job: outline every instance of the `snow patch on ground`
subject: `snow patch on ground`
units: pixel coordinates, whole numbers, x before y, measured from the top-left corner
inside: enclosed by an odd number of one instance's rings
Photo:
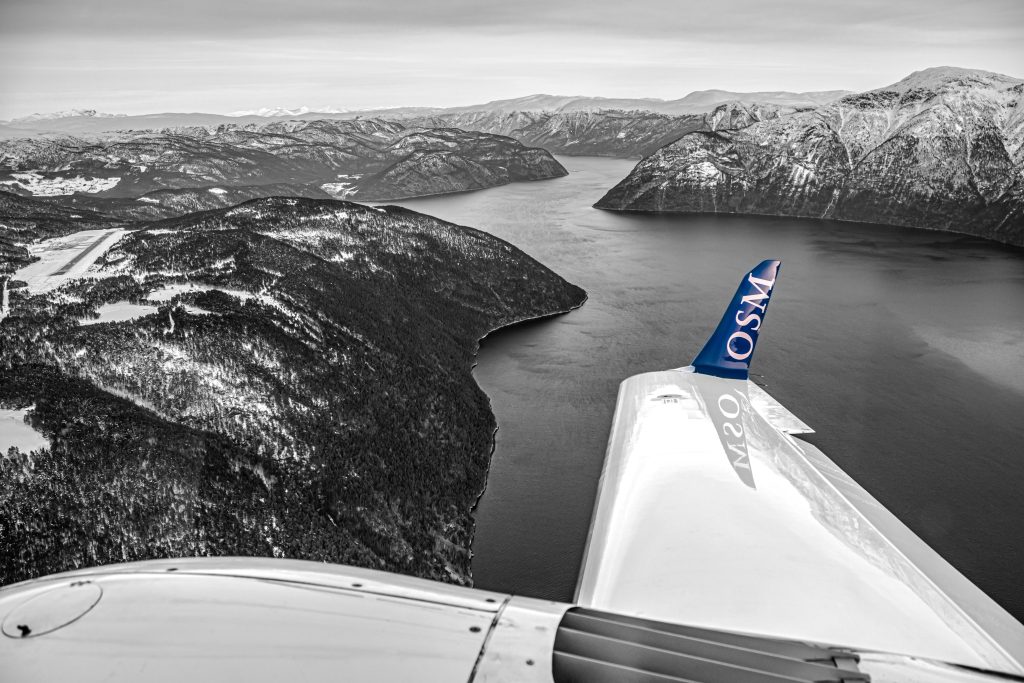
[[[111,189],[119,183],[121,177],[101,178],[79,176],[47,178],[36,172],[11,173],[15,180],[0,181],[0,185],[10,185],[20,187],[35,196],[46,196],[69,195],[79,192],[90,193],[96,193]]]
[[[328,194],[337,199],[343,199],[353,194],[356,190],[355,186],[351,183],[347,182],[337,182],[333,183],[324,183],[320,185],[321,189]]]
[[[200,283],[177,283],[168,285],[147,294],[146,299],[149,301],[168,301],[180,294],[196,292],[203,292],[218,289],[216,286]]]
[[[50,443],[48,439],[25,422],[25,416],[34,406],[20,410],[0,409],[0,457],[4,456],[11,447],[17,447],[23,454],[36,450],[49,447]]]
[[[137,304],[126,302],[117,302],[101,305],[98,309],[99,317],[95,319],[83,319],[79,321],[80,325],[90,325],[102,323],[117,322],[121,322],[131,320],[155,313],[157,309],[156,307]]]
[[[815,177],[815,173],[812,170],[800,165],[794,165],[790,178],[790,182],[795,186],[802,186],[806,184]]]
[[[690,176],[706,181],[711,181],[716,180],[720,177],[721,173],[717,167],[709,161],[705,160],[693,165],[689,166]]]
[[[137,199],[137,201],[158,204],[160,203],[159,200],[151,197],[141,197]]]
[[[228,210],[224,215],[227,217],[244,216],[248,216],[254,219],[259,220],[265,218],[265,213],[248,206],[241,206]]]
[[[216,195],[223,195],[227,194],[227,191],[221,188],[213,187],[215,188],[210,188],[209,187],[208,192]]]
[[[237,298],[243,302],[254,299],[266,305],[274,307],[285,312],[289,311],[284,303],[269,294],[258,294],[244,290],[224,287],[202,283],[177,283],[167,285],[146,295],[147,301],[160,302],[166,302],[181,294],[210,291],[216,290]],[[185,305],[186,310],[192,313],[208,314],[211,312],[194,306]]]

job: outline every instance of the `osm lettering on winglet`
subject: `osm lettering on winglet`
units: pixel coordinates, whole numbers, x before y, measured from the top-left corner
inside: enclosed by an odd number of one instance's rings
[[[781,262],[776,260],[765,260],[745,275],[720,323],[692,364],[696,372],[731,379],[747,379],[750,363],[778,275]]]

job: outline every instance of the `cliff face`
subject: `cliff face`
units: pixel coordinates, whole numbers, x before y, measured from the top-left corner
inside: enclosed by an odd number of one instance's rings
[[[530,147],[540,147],[553,153],[581,156],[585,155],[627,158],[645,156],[691,132],[739,127],[794,111],[790,108],[767,104],[747,104],[731,102],[718,105],[707,113],[673,115],[648,111],[603,110],[597,111],[472,111],[408,119],[410,123],[430,127],[448,126],[466,130],[486,132],[511,137]]]
[[[918,72],[891,86],[845,97],[824,107],[758,122],[742,129],[692,132],[641,161],[634,170],[595,205],[599,208],[636,211],[750,213],[840,219],[957,231],[1024,246],[1024,81],[992,73],[945,67]]]
[[[448,128],[431,129],[378,120],[328,121],[282,121],[258,125],[183,128],[165,131],[135,131],[106,133],[95,137],[47,136],[0,142],[0,188],[21,194],[51,197],[53,202],[72,204],[140,220],[180,215],[187,211],[221,208],[248,199],[285,193],[313,198],[333,197],[383,200],[484,188],[515,181],[543,179],[567,174],[545,150],[527,148],[512,138]]]

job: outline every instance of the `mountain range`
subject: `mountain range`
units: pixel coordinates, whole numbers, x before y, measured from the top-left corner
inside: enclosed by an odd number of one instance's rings
[[[0,584],[85,565],[162,556],[218,554],[283,556],[349,563],[468,583],[473,504],[483,487],[496,422],[470,372],[479,338],[496,327],[577,307],[586,294],[511,245],[489,235],[396,207],[369,207],[338,199],[381,199],[466,190],[566,174],[550,152],[645,157],[597,206],[618,211],[752,213],[865,221],[958,231],[1024,246],[1024,80],[980,71],[945,67],[917,72],[889,86],[862,93],[695,93],[676,101],[534,96],[462,108],[389,110],[388,119],[295,110],[118,118],[89,111],[6,124],[19,135],[0,144],[0,236],[0,278],[11,303],[0,326],[0,406],[22,409],[50,446],[30,454],[12,450],[0,459],[0,520],[18,520],[0,535]],[[43,294],[9,276],[34,258],[26,244],[84,229],[131,228],[84,279]],[[134,320],[103,319],[109,306],[142,309]],[[156,130],[97,130],[123,126]]]
[[[226,206],[259,196],[292,195],[320,198],[334,197],[376,201],[485,188],[510,182],[558,177],[567,172],[546,150],[526,147],[511,138],[450,128],[422,128],[374,119],[342,120],[282,121],[258,124],[184,128],[161,132],[124,131],[86,136],[48,135],[0,141],[0,187],[14,193],[50,197],[49,201],[134,219],[148,220]]]
[[[452,127],[509,136],[530,147],[539,147],[558,154],[604,156],[624,158],[641,158],[693,131],[743,127],[755,122],[778,117],[798,110],[780,105],[730,101],[718,105],[706,113],[692,114],[668,114],[637,110],[632,111],[608,109],[594,111],[573,109],[532,111],[474,111],[405,118],[402,122],[427,127]]]
[[[207,124],[154,131],[130,131],[76,135],[38,135],[0,142],[0,183],[17,194],[62,194],[44,201],[127,219],[153,220],[270,195],[380,200],[483,188],[514,181],[555,177],[566,172],[548,153],[643,158],[635,170],[596,204],[600,208],[638,211],[727,212],[830,218],[960,231],[1013,244],[1022,244],[1022,80],[978,70],[940,67],[917,72],[889,86],[861,93],[831,91],[814,93],[699,91],[675,101],[537,95],[449,109],[413,108],[389,110],[389,119],[366,118],[356,111],[329,115],[292,109],[279,117],[242,116],[214,126],[215,115],[202,115]],[[139,117],[105,117],[89,113],[29,122],[30,126],[129,125]]]
[[[826,218],[957,231],[1024,247],[1024,80],[983,71],[948,67],[921,70],[890,86],[846,96],[817,108],[759,121],[738,129],[690,132],[641,161],[630,174],[596,204],[597,208],[634,211],[740,213]]]
[[[52,132],[82,134],[121,130],[158,130],[168,128],[233,124],[267,123],[267,119],[280,120],[299,120],[370,118],[401,119],[474,113],[549,112],[591,112],[605,110],[642,111],[674,116],[707,113],[727,102],[758,103],[793,108],[811,108],[836,99],[850,92],[842,90],[796,93],[784,91],[753,92],[749,93],[720,90],[695,91],[677,100],[667,100],[652,98],[611,98],[580,96],[557,96],[540,94],[457,107],[402,107],[356,110],[349,111],[335,107],[310,108],[306,107],[289,108],[273,107],[222,114],[194,112],[175,112],[134,115],[97,114],[94,110],[75,110],[53,114],[38,114],[0,123],[0,139]]]

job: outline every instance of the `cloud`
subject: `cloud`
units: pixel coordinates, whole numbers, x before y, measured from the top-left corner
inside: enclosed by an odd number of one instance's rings
[[[524,0],[496,2],[492,0],[396,0],[370,2],[359,0],[174,0],[3,0],[2,16],[5,34],[67,34],[109,36],[175,35],[183,38],[217,36],[229,41],[232,37],[321,35],[331,32],[343,41],[348,31],[403,34],[408,32],[459,29],[489,32],[543,34],[557,33],[578,34],[596,33],[638,37],[687,39],[743,39],[757,42],[799,38],[812,39],[817,35],[839,33],[880,26],[917,31],[968,28],[1002,27],[1007,31],[1024,26],[1024,4],[1016,0],[977,0],[968,4],[955,0],[915,0],[896,3],[889,0],[861,0],[846,2],[819,0],[731,0],[727,3],[668,0],[601,1],[597,0]]]
[[[694,89],[768,90],[866,89],[885,85],[923,67],[951,64],[1024,75],[1024,59],[1017,34],[1024,23],[1024,3],[1019,0],[923,1],[731,0],[727,3],[656,0],[525,0],[504,3],[485,0],[340,0],[0,0],[0,119],[42,110],[84,107],[133,112],[157,109],[226,111],[270,105],[329,104],[350,107],[463,104],[539,92],[677,98]]]

